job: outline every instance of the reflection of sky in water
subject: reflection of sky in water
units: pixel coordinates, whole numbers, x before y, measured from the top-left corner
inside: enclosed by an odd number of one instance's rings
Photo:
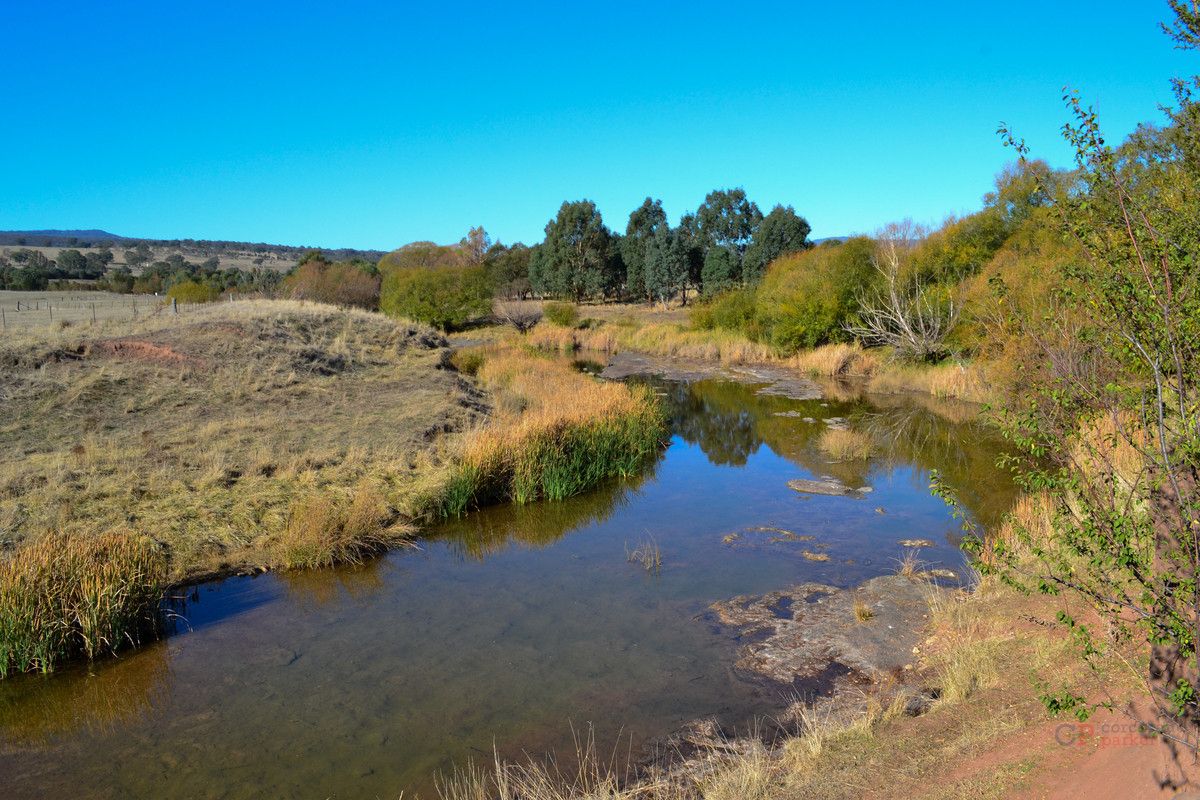
[[[0,778],[12,797],[395,797],[402,789],[427,788],[430,774],[471,757],[487,762],[495,742],[510,757],[570,746],[570,724],[595,723],[603,741],[623,730],[638,743],[706,714],[740,726],[778,706],[779,691],[742,682],[729,672],[736,645],[697,619],[713,600],[814,580],[845,586],[893,569],[903,552],[899,538],[929,538],[936,544],[921,554],[929,564],[960,568],[954,520],[928,490],[928,469],[940,468],[978,516],[991,520],[1012,495],[990,469],[996,451],[980,429],[947,421],[945,411],[889,401],[892,409],[855,401],[799,401],[759,396],[737,384],[659,385],[670,397],[676,432],[667,451],[641,478],[556,504],[492,508],[446,524],[416,550],[403,550],[360,568],[233,579],[194,588],[180,609],[189,623],[164,643],[91,667],[0,683]],[[874,436],[881,456],[868,463],[830,464],[814,446],[824,424],[803,422],[802,417],[845,417]],[[865,499],[797,495],[786,487],[787,479],[825,474],[875,488]],[[664,572],[655,578],[626,561],[625,552],[651,536],[663,552]],[[751,531],[731,546],[722,537],[757,526],[778,527],[813,540],[777,542]],[[823,563],[804,559],[805,551],[829,556]]]

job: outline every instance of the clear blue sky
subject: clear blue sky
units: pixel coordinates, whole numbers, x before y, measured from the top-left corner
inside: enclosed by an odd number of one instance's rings
[[[743,186],[765,211],[776,203],[793,204],[820,237],[869,230],[904,215],[928,222],[976,208],[997,169],[1009,158],[994,131],[1004,119],[1055,164],[1070,157],[1057,133],[1064,116],[1059,89],[1070,83],[1096,104],[1112,140],[1123,136],[1170,98],[1169,76],[1200,71],[1195,57],[1177,52],[1157,28],[1168,8],[1156,0],[964,2],[606,3],[366,3],[241,2],[65,3],[48,0],[8,4],[0,71],[0,229],[101,228],[129,236],[225,239],[388,249],[419,238],[455,242],[472,224],[483,224],[498,240],[533,242],[564,199],[595,199],[610,226],[623,231],[628,214],[647,194],[661,198],[673,222],[715,187]]]

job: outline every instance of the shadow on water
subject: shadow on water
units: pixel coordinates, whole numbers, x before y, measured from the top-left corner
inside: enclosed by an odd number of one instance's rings
[[[571,749],[571,724],[594,723],[602,746],[622,732],[635,751],[696,718],[713,716],[729,729],[744,730],[785,703],[788,691],[740,679],[731,669],[739,644],[703,622],[711,603],[740,594],[760,594],[807,580],[845,586],[894,570],[906,537],[929,538],[922,560],[957,571],[964,566],[952,515],[928,490],[929,470],[936,468],[959,490],[965,508],[984,524],[993,524],[1013,500],[1013,487],[993,466],[1000,442],[966,408],[922,398],[871,397],[845,386],[830,387],[822,401],[756,394],[756,387],[714,379],[691,383],[648,381],[671,409],[671,446],[636,479],[616,481],[565,502],[488,508],[438,526],[417,544],[358,567],[230,579],[194,587],[174,610],[188,618],[168,639],[116,660],[0,682],[0,783],[13,798],[71,795],[77,798],[272,797],[431,795],[433,774],[498,753],[513,758]],[[869,434],[877,456],[833,463],[817,446],[829,420]],[[789,479],[827,476],[875,490],[866,499],[801,495],[788,488]],[[663,570],[655,575],[627,561],[626,552],[649,537],[662,550]]]

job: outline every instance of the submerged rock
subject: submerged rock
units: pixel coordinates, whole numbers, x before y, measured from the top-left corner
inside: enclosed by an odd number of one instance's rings
[[[903,539],[898,542],[903,547],[917,548],[932,547],[935,545],[934,541],[921,538],[923,539]]]
[[[872,578],[851,591],[811,582],[756,597],[740,596],[711,605],[714,620],[723,628],[732,629],[741,638],[750,640],[740,652],[735,669],[744,674],[790,685],[827,672],[831,666],[839,666],[870,679],[901,673],[911,665],[912,648],[918,644],[929,613],[926,581],[895,575]],[[856,606],[869,608],[870,617],[864,621],[855,612]]]
[[[859,498],[872,491],[871,487],[864,486],[855,488],[849,487],[834,478],[826,476],[818,480],[800,479],[795,479],[788,481],[788,486],[795,491],[803,493],[831,496],[845,496]]]

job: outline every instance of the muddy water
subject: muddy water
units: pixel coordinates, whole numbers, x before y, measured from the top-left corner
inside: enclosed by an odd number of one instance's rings
[[[735,728],[778,709],[790,690],[746,681],[731,671],[737,643],[715,631],[703,616],[712,601],[811,580],[845,586],[895,569],[905,538],[929,538],[923,561],[961,572],[957,522],[928,489],[929,469],[939,469],[960,490],[966,507],[986,525],[1010,504],[1013,490],[993,469],[997,444],[961,407],[932,402],[858,397],[833,387],[834,399],[801,401],[756,394],[754,386],[710,380],[655,384],[671,407],[674,432],[670,445],[638,480],[611,485],[563,503],[486,510],[442,526],[419,549],[399,551],[362,568],[232,579],[196,587],[179,605],[178,632],[156,645],[92,667],[0,682],[0,797],[149,798],[363,798],[432,795],[433,776],[469,761],[489,761],[494,747],[510,758],[570,748],[573,734],[593,725],[600,740],[634,750],[696,717],[715,715]],[[832,417],[872,435],[878,454],[869,461],[832,464],[816,449],[816,439]],[[796,494],[786,481],[825,475],[874,489],[863,499]],[[626,553],[652,538],[664,561],[657,576],[626,560]]]

